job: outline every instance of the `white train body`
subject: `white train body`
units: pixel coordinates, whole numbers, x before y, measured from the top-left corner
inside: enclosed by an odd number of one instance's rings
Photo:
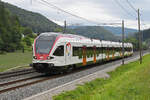
[[[107,60],[107,61],[119,58],[123,57],[122,56],[122,43],[116,42],[106,41],[102,41],[94,39],[92,39],[81,36],[70,34],[66,34],[56,33],[50,32],[52,33],[43,33],[38,36],[35,40],[33,46],[33,62],[32,60],[33,66],[37,71],[42,72],[48,71],[49,72],[53,67],[61,68],[65,66],[69,66],[79,64],[86,65],[90,62],[91,63],[96,63],[102,61]],[[133,54],[133,45],[130,43],[124,43],[124,46],[125,50],[124,54],[126,57],[129,56]]]

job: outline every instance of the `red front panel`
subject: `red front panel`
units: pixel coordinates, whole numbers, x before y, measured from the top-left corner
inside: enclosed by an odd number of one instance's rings
[[[37,60],[47,60],[47,57],[50,55],[48,54],[36,54]]]

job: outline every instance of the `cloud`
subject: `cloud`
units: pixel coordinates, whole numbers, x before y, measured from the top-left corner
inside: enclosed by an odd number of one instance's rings
[[[127,0],[45,0],[64,10],[76,15],[80,16],[98,23],[110,23],[121,22],[122,19],[124,19],[127,24],[126,23],[126,27],[137,28],[137,19],[136,21],[137,14],[129,5],[126,1]],[[32,0],[32,6],[31,4],[31,0],[4,0],[2,1],[8,2],[12,4],[20,7],[27,10],[40,13],[47,17],[47,18],[56,22],[62,25],[63,21],[66,20],[70,24],[82,23],[83,24],[93,24],[93,23],[71,16],[52,7],[46,4],[40,0]],[[145,23],[150,27],[149,22],[150,24],[150,19],[149,21],[150,16],[149,12],[150,12],[149,6],[150,2],[149,0],[129,0],[135,8],[140,8],[142,14],[141,15],[142,19],[144,19]],[[120,7],[120,3],[121,5],[123,7]]]

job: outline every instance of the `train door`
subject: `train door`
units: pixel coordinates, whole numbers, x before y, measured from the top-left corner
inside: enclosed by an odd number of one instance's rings
[[[120,46],[119,51],[120,53],[120,57],[122,57],[122,48]]]
[[[112,59],[114,59],[115,53],[114,47],[112,47]]]
[[[102,63],[104,59],[104,48],[102,44],[101,46],[102,52],[101,50],[102,58]]]
[[[65,63],[64,58],[65,58],[64,51],[64,44],[59,44],[55,49],[54,53],[53,54],[54,58],[55,56],[55,61],[60,62],[57,64],[63,65]]]
[[[65,44],[65,60],[66,64],[70,64],[71,62],[72,51],[72,47],[70,42],[69,42]]]
[[[86,46],[83,46],[82,50],[83,56],[83,65],[86,65],[86,61],[87,63],[86,58]]]
[[[94,46],[93,49],[94,55],[93,62],[96,63],[96,46]]]

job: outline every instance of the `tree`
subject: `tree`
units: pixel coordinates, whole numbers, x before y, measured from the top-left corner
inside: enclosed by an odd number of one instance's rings
[[[31,46],[32,45],[31,38],[27,36],[22,40],[26,43],[27,46]]]
[[[0,2],[0,43],[1,47],[0,45],[0,50],[3,51],[11,52],[17,50],[20,45],[21,39],[20,27],[21,27],[19,23],[19,21],[17,17],[17,16],[12,15],[7,9],[6,10],[2,2]]]
[[[54,32],[62,32],[63,31],[62,28],[56,28],[55,27]]]
[[[133,44],[133,48],[134,50],[138,50],[138,40],[137,39],[133,37],[130,37],[126,39],[125,42],[128,42]]]
[[[24,27],[23,33],[24,35],[28,35],[32,34],[32,29],[28,27],[26,27],[25,29]]]

